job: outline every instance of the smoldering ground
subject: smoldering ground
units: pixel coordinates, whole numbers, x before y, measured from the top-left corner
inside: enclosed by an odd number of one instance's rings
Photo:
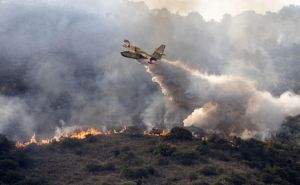
[[[196,114],[206,106],[215,114],[229,109],[220,107],[232,105],[227,103],[219,103],[231,98],[243,102],[250,98],[234,98],[234,91],[226,97],[221,95],[226,93],[203,90],[195,90],[205,81],[197,76],[182,75],[181,68],[162,65],[163,69],[169,69],[168,73],[159,76],[171,76],[163,81],[168,86],[162,94],[159,84],[152,82],[150,74],[146,73],[144,67],[133,61],[123,58],[120,54],[122,41],[126,39],[148,51],[163,43],[167,45],[166,53],[169,60],[180,60],[191,68],[212,74],[227,76],[237,76],[242,79],[233,84],[246,83],[246,87],[234,86],[252,92],[251,97],[257,92],[276,99],[286,91],[299,92],[299,68],[300,38],[298,32],[300,25],[300,8],[293,6],[283,8],[280,12],[261,15],[250,11],[234,17],[227,15],[219,22],[205,21],[200,14],[194,13],[184,16],[172,14],[165,9],[159,10],[149,10],[145,4],[129,2],[125,0],[116,0],[112,2],[99,0],[79,0],[65,1],[45,0],[41,2],[27,0],[21,1],[1,1],[0,12],[0,132],[14,139],[26,139],[35,132],[40,137],[54,134],[57,129],[75,126],[105,128],[113,128],[126,125],[136,125],[144,128],[153,126],[170,127],[181,124],[192,113]],[[207,87],[228,91],[220,85],[212,85],[206,81]],[[217,126],[204,127],[202,119],[192,124],[211,129]],[[253,121],[245,121],[250,124],[246,128],[252,130]],[[178,86],[177,91],[170,91],[174,85]],[[174,98],[176,106],[167,98]],[[275,124],[278,125],[283,116],[280,116]],[[213,125],[218,125],[219,121],[212,120]],[[178,84],[168,84],[175,79]],[[206,98],[208,92],[215,95]],[[173,96],[164,96],[165,91]],[[235,132],[241,133],[240,126]],[[238,109],[234,103],[233,110]],[[236,96],[247,96],[241,93]]]

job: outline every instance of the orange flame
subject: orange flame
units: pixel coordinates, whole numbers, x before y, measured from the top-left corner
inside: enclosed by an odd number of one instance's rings
[[[42,145],[50,144],[54,141],[60,142],[62,140],[66,138],[70,138],[79,139],[81,140],[86,138],[91,135],[93,136],[102,135],[115,135],[119,134],[126,133],[127,129],[126,127],[125,127],[120,130],[109,130],[105,131],[92,128],[87,129],[65,134],[58,135],[51,138],[47,138],[39,140],[37,139],[35,133],[31,137],[30,141],[26,142],[16,142],[16,147],[19,148],[23,148],[31,144]],[[154,129],[144,131],[143,134],[148,136],[161,137],[166,137],[170,132],[171,131],[165,129],[153,128]],[[235,148],[239,148],[240,147],[235,137],[231,137],[228,141],[228,142],[231,146]],[[199,136],[195,134],[193,134],[194,137],[199,139],[204,142],[207,142],[209,138],[208,137],[207,135],[203,136]]]
[[[158,128],[153,128],[152,130],[148,130],[144,131],[144,135],[153,136],[159,137],[163,137],[167,136],[170,132],[170,131],[165,129],[161,130]]]
[[[237,137],[233,136],[231,136],[228,141],[231,146],[231,147],[235,148],[239,148],[240,146],[237,141]]]
[[[125,132],[126,131],[126,127],[125,127],[119,131],[116,130],[110,131],[111,130],[107,131],[99,130],[92,128],[71,133],[55,136],[52,138],[48,138],[40,140],[37,140],[36,137],[35,132],[33,135],[30,140],[31,141],[25,142],[19,142],[19,140],[16,144],[16,147],[19,148],[25,147],[31,144],[43,145],[53,143],[51,142],[56,141],[58,142],[65,138],[72,138],[79,139],[81,140],[86,138],[91,135],[94,136],[101,135],[105,135],[120,134]]]
[[[207,142],[208,140],[208,136],[202,136],[201,139],[203,142]]]
[[[60,142],[62,139],[69,138],[81,139],[80,140],[87,138],[90,135],[94,136],[101,135],[113,135],[125,133],[127,129],[127,127],[125,127],[120,130],[111,130],[105,131],[92,128],[87,129],[79,131],[61,135],[55,136],[51,138],[42,139],[40,140],[36,139],[36,136],[34,132],[29,142],[16,142],[16,147],[19,148],[23,148],[31,144],[42,145],[49,144],[55,141]],[[154,136],[158,137],[162,136],[166,136],[170,133],[169,132],[168,130],[161,130],[157,128],[153,128],[152,130],[148,131],[144,131],[144,135]]]

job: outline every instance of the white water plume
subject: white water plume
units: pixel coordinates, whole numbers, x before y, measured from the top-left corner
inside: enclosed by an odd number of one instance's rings
[[[276,131],[280,126],[286,116],[294,116],[300,113],[300,96],[292,92],[286,92],[277,97],[273,96],[270,92],[257,90],[256,83],[238,76],[222,75],[210,75],[190,68],[181,62],[178,61],[174,62],[163,60],[158,62],[154,65],[146,66],[147,70],[152,76],[152,80],[159,85],[163,94],[167,97],[167,101],[177,110],[181,110],[180,115],[182,116],[177,122],[183,121],[184,126],[194,126],[209,130],[213,130],[222,132],[228,135],[236,135],[244,138],[253,137],[258,137],[263,139],[269,135],[272,131]]]

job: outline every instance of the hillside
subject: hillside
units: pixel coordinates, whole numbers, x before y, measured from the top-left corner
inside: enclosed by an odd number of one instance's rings
[[[69,184],[84,185],[113,185],[150,184],[183,184],[200,185],[211,184],[215,185],[264,184],[300,184],[299,174],[300,170],[300,157],[299,137],[300,124],[299,117],[291,119],[285,123],[283,131],[279,133],[276,140],[263,142],[252,139],[245,141],[238,138],[224,139],[211,133],[207,138],[193,138],[190,132],[181,128],[173,129],[168,137],[159,137],[135,134],[126,134],[103,136],[90,136],[83,140],[71,139],[65,139],[60,142],[54,142],[50,144],[38,146],[33,144],[25,148],[16,149],[12,143],[2,136],[0,146],[1,153],[0,168],[1,185],[8,184],[33,185],[65,185]]]

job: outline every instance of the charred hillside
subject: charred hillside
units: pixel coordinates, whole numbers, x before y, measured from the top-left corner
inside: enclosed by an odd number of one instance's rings
[[[188,184],[197,185],[212,184],[216,185],[265,184],[299,184],[300,180],[298,175],[300,171],[300,147],[299,142],[300,126],[299,117],[288,120],[285,124],[282,133],[277,134],[277,138],[271,141],[262,142],[254,139],[244,140],[237,138],[225,139],[215,134],[209,134],[207,138],[199,139],[192,136],[191,132],[182,128],[175,128],[166,136],[157,137],[133,133],[127,133],[116,135],[110,135],[90,136],[82,140],[68,138],[58,142],[40,146],[33,144],[21,149],[15,148],[13,144],[2,135],[0,145],[0,174],[1,184],[40,185],[61,185],[72,184],[85,185],[92,184],[102,185],[161,184]]]

